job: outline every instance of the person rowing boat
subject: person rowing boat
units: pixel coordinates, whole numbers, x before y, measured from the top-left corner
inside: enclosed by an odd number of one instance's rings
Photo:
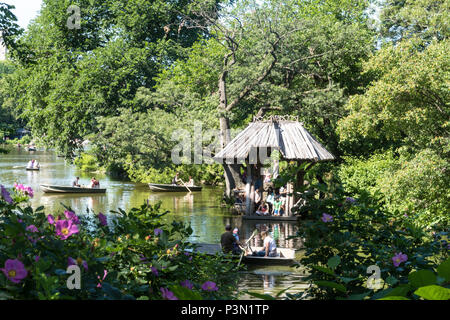
[[[178,185],[179,179],[179,173],[178,171],[172,180],[172,185]]]
[[[40,166],[39,162],[34,159],[33,159],[29,161],[27,167],[29,169],[39,169],[40,167]]]
[[[76,178],[73,182],[72,185],[72,187],[76,187],[80,188],[81,186],[79,183],[79,179],[81,178],[77,177]]]

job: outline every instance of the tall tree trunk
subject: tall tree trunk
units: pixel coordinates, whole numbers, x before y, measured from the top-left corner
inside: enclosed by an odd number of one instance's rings
[[[223,165],[224,169],[225,185],[226,183],[225,196],[230,199],[233,195],[232,190],[237,187],[242,187],[242,183],[240,175],[240,169],[241,165],[236,163],[228,164],[225,162]],[[231,135],[230,130],[229,119],[224,116],[220,118],[221,145],[223,149],[231,140]]]

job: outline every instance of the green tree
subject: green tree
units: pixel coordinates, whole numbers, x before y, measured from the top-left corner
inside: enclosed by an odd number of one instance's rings
[[[448,23],[450,20],[449,11],[450,13],[450,2],[447,0],[385,0],[382,6],[382,10],[380,15],[382,35],[389,41],[397,42],[414,36],[418,36],[427,41],[436,40],[442,40],[448,38],[449,34],[449,28]]]
[[[31,25],[23,37],[17,42],[19,47],[27,51],[25,58],[16,57],[17,67],[16,72],[8,78],[5,99],[8,106],[17,110],[28,123],[34,135],[42,137],[43,142],[64,152],[69,156],[73,156],[86,135],[97,131],[97,116],[117,116],[120,108],[128,108],[138,111],[145,111],[148,106],[141,106],[134,100],[138,87],[151,88],[154,83],[153,79],[162,66],[178,58],[182,47],[191,45],[199,36],[199,30],[180,27],[176,29],[170,27],[177,23],[181,25],[182,13],[191,1],[168,1],[130,0],[125,2],[116,0],[100,1],[81,0],[73,1],[45,0],[39,16]],[[81,24],[79,29],[68,28],[67,23],[71,13],[67,10],[71,4],[81,8]]]
[[[365,154],[375,151],[382,154],[363,160],[350,159],[345,166],[341,167],[341,177],[348,190],[355,188],[375,196],[389,210],[399,215],[406,214],[413,217],[415,223],[423,227],[441,223],[448,224],[448,206],[449,184],[448,179],[450,143],[450,112],[448,107],[449,95],[449,47],[447,22],[448,10],[448,1],[427,1],[387,1],[381,17],[385,43],[364,65],[364,73],[373,79],[362,94],[352,95],[346,107],[349,115],[339,121],[338,130],[342,145],[352,146],[348,154],[357,155],[356,150],[366,148]],[[386,156],[391,166],[384,167]],[[390,147],[394,152],[386,151]]]
[[[183,110],[187,108],[196,109],[201,107],[219,117],[220,141],[222,147],[231,141],[230,124],[244,125],[254,115],[277,110],[300,114],[302,119],[312,122],[313,128],[326,125],[330,130],[316,130],[324,141],[335,141],[332,151],[337,150],[337,139],[333,127],[343,111],[343,106],[347,95],[358,90],[359,77],[360,61],[369,54],[373,45],[373,36],[366,23],[368,18],[365,12],[369,1],[350,2],[324,1],[274,1],[261,2],[253,1],[242,1],[219,12],[207,10],[199,3],[192,6],[192,12],[210,23],[206,26],[191,20],[190,25],[210,30],[210,37],[191,49],[187,59],[176,63],[159,77],[155,92],[148,100],[166,109]],[[225,165],[226,193],[229,197],[237,181],[239,167],[235,165]],[[219,15],[222,19],[215,19]]]
[[[377,74],[378,79],[372,83],[364,94],[351,96],[348,104],[349,116],[341,120],[339,124],[339,129],[342,139],[357,143],[358,136],[376,138],[383,138],[401,143],[418,149],[422,149],[430,146],[443,154],[449,154],[449,125],[450,113],[448,108],[449,94],[449,41],[434,42],[422,50],[422,41],[417,42],[412,40],[402,42],[396,46],[388,45],[382,49],[367,62],[365,71]]]
[[[7,47],[12,48],[16,48],[14,40],[18,36],[22,33],[22,29],[18,26],[17,22],[17,18],[12,11],[15,7],[4,2],[0,2],[0,43],[4,43]]]

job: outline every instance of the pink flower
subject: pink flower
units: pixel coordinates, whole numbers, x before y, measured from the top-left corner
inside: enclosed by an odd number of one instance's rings
[[[1,196],[7,203],[12,204],[13,204],[13,201],[10,195],[10,194],[3,185],[0,185],[1,192]]]
[[[102,279],[101,280],[99,275],[98,277],[99,283],[98,282],[97,288],[101,288],[102,286],[101,284],[105,279],[108,273],[106,269],[104,271],[104,275]]]
[[[31,225],[26,228],[27,231],[35,233],[39,231],[38,230],[36,226],[35,225]]]
[[[22,262],[16,259],[13,260],[9,259],[5,262],[5,267],[1,269],[7,278],[11,281],[15,283],[18,283],[27,276],[27,271],[24,266]]]
[[[87,271],[88,271],[88,266],[87,261],[83,260],[82,263],[83,268]]]
[[[323,215],[321,219],[323,222],[328,223],[326,222],[331,222],[333,221],[333,217],[332,216],[325,213],[323,213]]]
[[[26,195],[27,194],[30,198],[33,198],[34,194],[34,192],[32,188],[30,187],[25,187],[24,191]]]
[[[107,224],[107,218],[104,214],[100,213],[99,213],[98,217],[101,224],[101,225],[106,226]]]
[[[157,236],[161,234],[162,234],[163,231],[160,229],[158,228],[154,230],[154,234]]]
[[[68,266],[75,265],[82,265],[85,270],[88,271],[88,265],[86,261],[79,258],[76,260],[71,257],[68,257]]]
[[[408,259],[407,255],[400,252],[401,253],[396,253],[392,259],[393,261],[394,266],[397,267],[403,262],[406,262]]]
[[[31,225],[27,227],[26,230],[33,233],[37,233],[38,231],[37,227],[35,225]],[[27,236],[28,240],[34,244],[38,241],[37,240],[30,236]]]
[[[162,295],[163,299],[168,300],[180,300],[174,295],[175,294],[166,288],[162,288],[161,286],[160,290],[162,293]]]
[[[217,287],[216,283],[215,283],[211,281],[207,281],[201,286],[202,290],[207,291],[218,291],[218,287]]]
[[[79,218],[78,217],[74,212],[66,210],[65,212],[64,210],[64,215],[65,215],[67,219],[73,221],[73,223],[78,224],[80,224]]]
[[[68,266],[76,265],[77,264],[75,260],[76,259],[71,258],[73,257],[68,257]]]
[[[70,236],[79,232],[78,227],[76,226],[72,220],[58,220],[56,223],[56,234],[61,237],[61,240],[65,240]]]
[[[30,196],[32,199],[34,195],[34,192],[32,188],[27,186],[26,188],[23,184],[20,184],[14,183],[14,187],[17,192],[24,193],[26,195]]]
[[[23,184],[20,184],[14,183],[14,189],[15,187],[16,191],[21,192],[25,190],[25,188]]]
[[[357,201],[352,197],[348,197],[347,196],[346,201],[351,203],[355,203]]]
[[[51,214],[47,216],[47,219],[48,223],[53,225],[55,223],[55,219],[53,215],[51,215]]]
[[[186,280],[183,281],[179,284],[182,286],[188,289],[192,290],[193,286],[192,282],[190,282],[190,281],[186,279]]]

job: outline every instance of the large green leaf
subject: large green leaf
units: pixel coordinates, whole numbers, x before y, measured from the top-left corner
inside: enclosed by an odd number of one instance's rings
[[[398,296],[389,296],[387,297],[386,297],[378,299],[379,300],[411,300],[407,298],[406,297]]]
[[[332,270],[328,268],[323,266],[314,265],[310,267],[312,267],[312,268],[317,270],[334,276],[335,274]]]
[[[412,290],[411,286],[409,285],[401,285],[397,287],[388,292],[384,297],[393,296],[401,296],[405,297],[408,293],[408,292]]]
[[[428,286],[422,287],[418,289],[413,293],[427,300],[450,300],[450,289],[435,285],[432,285]]]
[[[102,289],[109,297],[110,298],[116,300],[121,300],[122,298],[122,294],[120,290],[114,287],[107,283],[103,283],[102,285]]]
[[[176,285],[178,286],[171,286],[170,289],[178,299],[183,300],[202,300],[202,297],[199,293],[184,287],[180,286]]]
[[[347,300],[362,300],[370,294],[370,291],[365,292],[360,294],[355,294],[348,296]]]
[[[335,282],[329,281],[319,280],[321,281],[315,281],[314,283],[319,286],[323,286],[336,289],[337,290],[344,293],[346,292],[346,288],[341,284]]]
[[[450,258],[449,258],[438,266],[437,271],[439,276],[445,278],[446,281],[450,282]]]
[[[410,282],[410,284],[416,288],[422,287],[434,284],[436,284],[437,278],[434,272],[430,270],[418,270],[420,271],[415,271],[409,274],[408,278]]]
[[[253,292],[245,291],[245,292],[251,296],[264,300],[276,300],[276,298],[270,295],[266,294],[261,294]]]
[[[340,263],[341,261],[340,257],[337,255],[329,259],[328,260],[327,265],[332,269],[334,270]]]

